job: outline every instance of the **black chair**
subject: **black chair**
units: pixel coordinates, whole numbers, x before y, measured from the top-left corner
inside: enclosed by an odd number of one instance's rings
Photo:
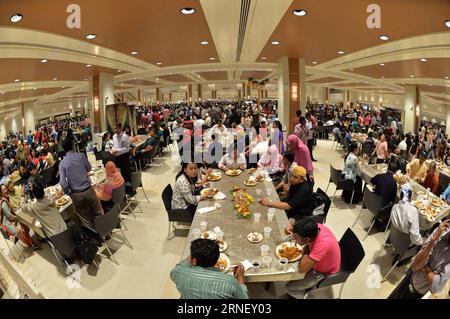
[[[120,208],[123,202],[127,203],[126,204],[124,208],[119,212],[124,213],[127,209],[128,208],[131,214],[136,218],[136,216],[133,212],[131,208],[126,200],[126,186],[124,182],[119,188],[113,190],[112,193],[112,199],[115,205],[118,205],[120,211]]]
[[[9,251],[10,251],[11,257],[13,257],[15,260],[16,258],[13,253],[10,245],[11,243],[9,239],[10,239],[8,234],[0,227],[0,232],[7,246]],[[19,253],[23,260],[25,260],[25,258],[20,250],[19,249]]]
[[[98,216],[95,221],[95,229],[84,227],[85,229],[89,229],[93,235],[95,235],[97,240],[99,240],[102,244],[102,248],[106,249],[114,263],[119,264],[115,257],[114,257],[107,244],[107,236],[113,233],[113,232],[121,222],[120,215],[120,210],[119,205],[115,204],[113,208],[109,210],[106,214]],[[117,230],[120,231],[123,237],[123,243],[127,244],[132,250],[133,247],[127,238],[124,232],[121,227]],[[116,239],[116,237],[111,237],[111,239]]]
[[[328,195],[320,188],[318,188],[316,192],[319,196],[321,196],[324,202],[324,212],[322,215],[318,215],[318,222],[324,224],[326,221],[327,216],[332,202]]]
[[[131,193],[134,195],[126,195],[126,199],[127,201],[129,206],[131,207],[131,203],[132,201],[137,203],[137,205],[142,213],[144,213],[139,201],[137,199],[137,189],[142,185],[141,178],[142,180],[142,175],[141,171],[137,170],[136,172],[132,172],[131,175]]]
[[[379,218],[380,216],[384,216],[388,214],[386,213],[391,211],[393,205],[391,202],[387,205],[383,206],[383,201],[382,197],[372,192],[365,186],[363,198],[363,204],[359,213],[354,223],[351,227],[352,228],[355,226],[364,208],[367,208],[374,216],[373,220],[368,230],[366,235],[363,240],[367,238],[371,230],[375,223]]]
[[[77,248],[73,233],[71,229],[68,229],[63,232],[54,236],[48,237],[47,242],[58,261],[63,267],[68,267],[65,269],[70,271],[68,272],[72,274],[72,270],[67,260],[74,253]]]
[[[324,139],[325,139],[325,131],[326,133],[327,129],[325,126],[318,126],[318,132],[319,138]],[[328,135],[327,137],[326,139],[328,139]]]
[[[339,298],[341,297],[342,291],[346,281],[352,273],[354,273],[365,256],[365,252],[359,240],[352,230],[349,227],[339,242],[339,245],[341,253],[341,259],[340,270],[337,274],[328,275],[323,279],[314,287],[306,291],[305,300],[311,292],[316,289],[332,286],[338,284],[342,284],[339,294]]]
[[[175,229],[177,229],[174,224],[176,222],[188,223],[192,223],[193,217],[194,219],[194,215],[184,209],[172,209],[171,201],[173,196],[173,192],[172,188],[169,183],[163,191],[162,198],[169,220],[169,235],[171,230],[171,225]]]
[[[390,232],[388,241],[392,246],[393,250],[399,254],[394,264],[384,277],[385,281],[387,278],[397,265],[403,258],[406,252],[408,251],[411,244],[410,235],[402,232],[395,227],[391,223],[390,228]]]
[[[333,133],[334,139],[332,146],[331,150],[332,148],[333,150],[333,148],[336,143],[336,149],[335,147],[336,151],[340,143],[340,135],[336,133]]]
[[[96,161],[98,167],[101,167],[101,165],[98,165],[99,160],[101,162],[103,161],[102,154],[103,152],[97,150],[97,147],[94,147],[94,153]]]
[[[450,182],[450,177],[447,175],[443,173],[439,173],[438,184],[438,194],[440,195],[444,193]]]
[[[362,153],[367,155],[370,159],[372,156],[372,154],[374,150],[374,144],[372,143],[368,143],[364,142],[362,146]]]
[[[332,197],[332,200],[338,190],[351,190],[352,194],[350,204],[353,203],[354,191],[355,193],[354,185],[352,180],[345,180],[341,178],[341,176],[342,170],[339,170],[335,169],[330,163],[330,179],[325,192],[327,192],[328,189],[330,184],[333,183],[336,187],[336,189]]]

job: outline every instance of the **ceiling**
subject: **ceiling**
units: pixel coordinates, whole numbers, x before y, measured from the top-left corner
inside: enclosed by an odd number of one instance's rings
[[[150,90],[160,87],[173,92],[182,92],[188,83],[203,84],[208,91],[208,84],[215,83],[221,87],[236,90],[238,84],[250,78],[260,81],[268,78],[276,90],[277,62],[283,56],[304,58],[306,65],[307,85],[364,91],[380,91],[401,94],[405,84],[414,84],[437,105],[450,105],[450,30],[444,23],[450,16],[450,0],[377,0],[381,9],[381,28],[369,29],[366,24],[368,16],[367,6],[374,2],[369,0],[213,0],[180,0],[76,1],[81,9],[81,28],[67,28],[66,20],[70,14],[65,11],[72,0],[0,0],[0,101],[0,111],[23,101],[69,101],[87,95],[88,86],[85,82],[90,76],[102,72],[113,73],[117,92],[139,88]],[[17,23],[10,23],[10,17],[17,13],[23,14],[23,19]],[[182,15],[179,10],[186,7],[194,8],[196,12],[191,15]],[[305,9],[308,15],[299,17],[291,12],[296,9]],[[380,41],[379,35],[389,35],[389,41]],[[96,34],[96,38],[92,40],[85,39],[87,34]]]

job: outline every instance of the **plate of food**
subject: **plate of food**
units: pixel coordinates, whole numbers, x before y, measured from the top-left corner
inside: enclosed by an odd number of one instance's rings
[[[422,215],[426,216],[428,218],[434,218],[438,215],[438,211],[436,211],[433,207],[429,206],[424,209],[421,210]]]
[[[221,270],[222,271],[227,271],[231,264],[231,262],[228,256],[222,253],[221,252],[218,260],[215,266],[215,268],[217,268]]]
[[[426,194],[425,191],[417,191],[417,195],[420,196],[422,196]]]
[[[431,204],[436,207],[440,207],[444,205],[444,202],[439,198],[434,198],[431,200]]]
[[[207,188],[203,189],[200,193],[202,194],[200,195],[208,194],[207,198],[212,198],[220,191],[216,188]]]
[[[221,179],[221,174],[216,172],[211,173],[208,177],[208,180],[211,181],[217,181]]]
[[[66,195],[56,200],[56,206],[60,207],[61,206],[66,205],[69,201],[70,197]]]
[[[249,174],[254,174],[256,172],[256,168],[250,168],[248,171]]]
[[[282,243],[276,247],[275,252],[278,258],[287,258],[289,262],[295,262],[299,260],[302,256],[302,251],[303,251],[302,247],[298,244],[294,242],[288,242],[286,243]]]
[[[263,235],[261,233],[257,232],[252,232],[247,235],[247,239],[252,243],[258,243],[262,241],[263,239]]]
[[[243,172],[239,169],[230,169],[225,172],[227,174],[225,175],[232,176],[237,176],[241,174]]]
[[[203,239],[217,240],[217,234],[212,231],[204,231],[201,235],[200,237]]]
[[[251,177],[249,178],[243,182],[245,185],[250,187],[258,185],[257,184],[256,180],[253,176],[249,176]]]
[[[217,240],[218,246],[219,244],[219,249],[221,253],[225,251],[228,247],[228,245],[225,241],[221,240]]]
[[[257,182],[261,182],[265,180],[265,176],[263,175],[258,175],[256,178],[256,180]]]
[[[425,204],[421,201],[416,200],[415,202],[414,200],[414,206],[417,207],[417,208],[423,210],[421,209],[425,209]]]

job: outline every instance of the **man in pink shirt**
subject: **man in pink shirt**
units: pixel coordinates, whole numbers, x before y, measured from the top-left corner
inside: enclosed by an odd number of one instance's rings
[[[329,228],[322,224],[315,222],[313,218],[307,218],[296,222],[294,226],[287,226],[286,231],[287,234],[292,233],[294,238],[297,243],[304,246],[303,255],[299,263],[298,270],[301,273],[305,273],[304,279],[300,280],[292,281],[286,284],[286,288],[290,296],[299,299],[303,298],[306,290],[313,287],[327,275],[335,274],[340,271],[341,253],[339,243]]]

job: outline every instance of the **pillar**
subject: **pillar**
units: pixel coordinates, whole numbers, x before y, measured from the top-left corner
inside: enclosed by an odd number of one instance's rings
[[[144,92],[142,88],[138,88],[137,91],[137,99],[138,105],[144,105]]]
[[[261,94],[262,92],[258,84],[257,91],[258,92],[257,107],[258,111],[261,112]]]
[[[420,102],[420,93],[419,88],[415,85],[405,85],[404,106],[405,115],[404,118],[404,132],[406,133],[410,132],[415,133],[418,129],[419,125],[420,111],[421,107]]]
[[[159,104],[160,98],[160,89],[158,88],[156,88],[155,93],[157,104]]]
[[[109,128],[107,127],[106,114],[106,105],[114,104],[114,75],[109,73],[101,72],[90,77],[90,88],[89,92],[91,103],[91,124],[93,133],[100,133],[105,131]]]
[[[302,58],[298,58],[298,63],[299,69],[298,67],[299,84],[300,96],[299,94],[300,102],[300,110],[302,111],[302,115],[305,115],[307,111],[306,110],[307,101],[306,94],[307,96],[306,87],[306,79],[305,81],[306,71],[305,66],[306,64],[304,59]]]
[[[447,110],[446,127],[446,132],[447,136],[450,136],[450,107],[447,106]],[[1,121],[0,123],[0,129],[1,127]],[[1,135],[1,131],[0,133]]]
[[[252,95],[251,96],[252,92],[251,94],[252,90],[252,82],[248,81],[247,80],[246,87],[246,97],[249,99],[251,99]]]
[[[202,100],[202,89],[201,84],[198,84],[197,87],[197,99],[200,103]]]
[[[237,92],[238,99],[241,99],[242,97],[242,90],[238,89]]]
[[[187,88],[186,97],[187,102],[189,106],[194,106],[195,102],[193,101],[192,88],[192,84],[188,84]]]
[[[34,104],[34,102],[23,102],[21,106],[22,108],[22,119],[23,133],[25,137],[27,135],[26,134],[30,129],[33,133],[35,129]]]
[[[245,100],[247,97],[246,86],[247,88],[247,86],[245,82],[242,84],[242,95]]]
[[[2,142],[5,138],[6,139],[7,132],[6,131],[6,126],[5,119],[4,117],[0,119],[0,140],[2,140]]]
[[[170,102],[172,102],[172,93],[169,93],[168,97]]]
[[[350,90],[345,90],[344,93],[344,98],[343,103],[344,107],[348,110],[350,110]]]
[[[282,123],[287,129],[289,134],[293,133],[294,131],[293,123],[291,119],[295,116],[297,110],[300,110],[301,106],[300,101],[300,73],[301,68],[299,59],[297,58],[282,57],[278,61],[277,74],[278,72],[278,94],[279,118]],[[305,96],[305,103],[306,101],[306,90],[304,90]]]

